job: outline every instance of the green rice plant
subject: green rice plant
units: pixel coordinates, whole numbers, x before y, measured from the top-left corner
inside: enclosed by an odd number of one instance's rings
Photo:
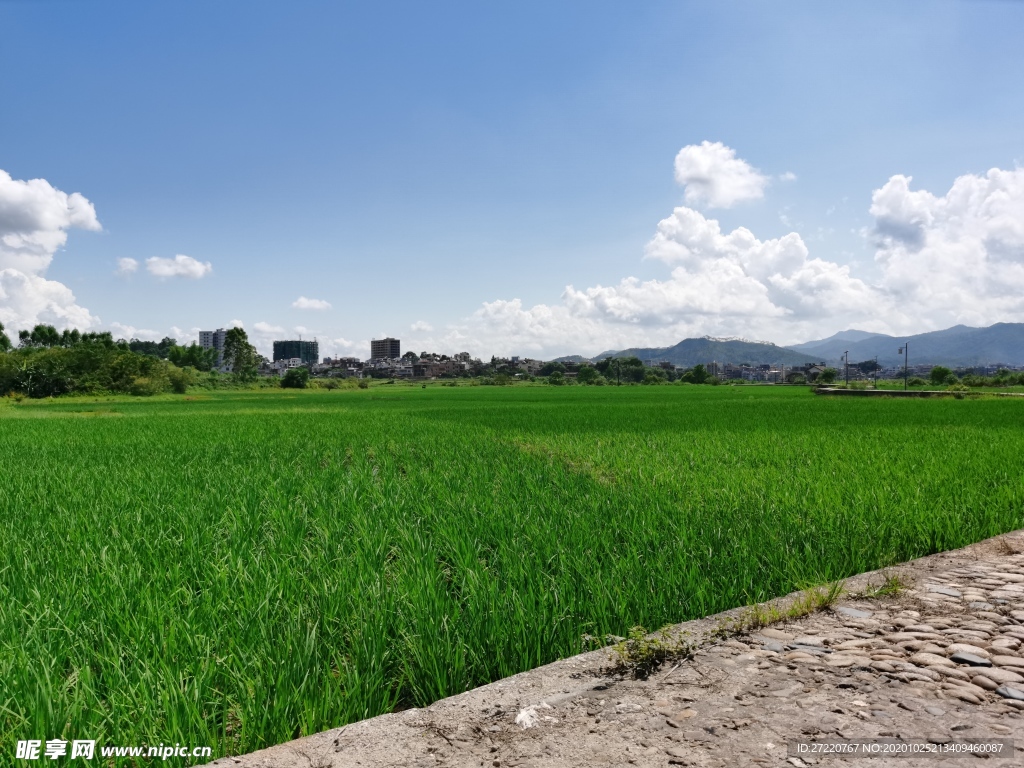
[[[243,752],[379,714],[416,706],[579,652],[581,636],[628,635],[630,627],[669,624],[779,597],[807,584],[824,584],[1024,527],[1024,411],[1017,399],[919,399],[819,398],[798,387],[427,387],[399,385],[334,390],[218,390],[218,378],[203,374],[188,395],[32,399],[0,409],[0,754],[11,754],[17,738],[94,738],[111,743],[210,743],[218,755]]]

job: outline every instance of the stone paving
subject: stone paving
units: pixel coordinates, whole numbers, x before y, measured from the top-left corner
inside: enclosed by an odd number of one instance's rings
[[[848,592],[829,609],[753,631],[723,634],[743,614],[735,611],[678,626],[676,631],[694,639],[698,649],[690,659],[668,663],[641,681],[616,668],[607,649],[568,659],[418,709],[379,717],[244,756],[214,761],[219,766],[327,768],[331,766],[520,766],[835,766],[934,765],[935,757],[841,757],[808,751],[794,755],[789,745],[799,739],[809,744],[861,739],[882,740],[896,747],[947,751],[941,759],[970,764],[982,759],[995,766],[1024,763],[1024,534],[1018,532],[954,552],[914,561],[886,574],[866,574],[847,581]],[[998,757],[948,751],[977,749],[980,742],[1011,739]],[[867,596],[894,572],[907,586],[894,595]],[[798,597],[780,601],[783,610]]]

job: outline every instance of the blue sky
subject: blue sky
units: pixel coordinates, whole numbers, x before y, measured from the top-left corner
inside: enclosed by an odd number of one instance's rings
[[[790,342],[825,336],[849,326],[907,334],[952,325],[1024,320],[1024,235],[1013,223],[1024,211],[1023,3],[1001,1],[876,3],[409,3],[0,1],[0,170],[0,239],[0,276],[0,320],[10,328],[38,321],[111,328],[123,335],[179,336],[240,321],[265,352],[272,338],[316,335],[326,353],[366,355],[370,337],[399,336],[405,348],[542,356],[677,341],[687,335],[736,335]],[[714,201],[699,190],[733,183],[728,156],[751,170],[755,191]],[[705,175],[673,165],[683,147],[695,147]],[[46,264],[18,257],[26,236]],[[326,310],[293,307],[300,297],[330,304]],[[65,205],[61,193],[83,195],[87,203]],[[740,226],[753,240],[728,236]]]

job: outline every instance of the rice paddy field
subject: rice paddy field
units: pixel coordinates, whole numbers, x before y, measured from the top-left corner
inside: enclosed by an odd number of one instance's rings
[[[87,738],[116,744],[173,743],[214,746],[214,755],[242,752],[455,693],[581,651],[583,635],[625,634],[631,626],[659,627],[1024,527],[1024,403],[1017,399],[938,400],[817,397],[798,387],[394,387],[341,391],[220,392],[192,397],[81,399],[0,404],[0,753],[12,756],[15,739]]]

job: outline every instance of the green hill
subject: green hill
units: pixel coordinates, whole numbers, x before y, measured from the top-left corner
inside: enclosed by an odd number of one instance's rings
[[[679,366],[688,367],[711,362],[754,365],[765,364],[794,366],[817,362],[821,362],[822,358],[769,343],[733,339],[727,340],[705,337],[684,340],[673,346],[660,348],[636,348],[614,351],[608,351],[596,356],[595,360],[611,357],[637,357],[646,362],[669,362]]]

